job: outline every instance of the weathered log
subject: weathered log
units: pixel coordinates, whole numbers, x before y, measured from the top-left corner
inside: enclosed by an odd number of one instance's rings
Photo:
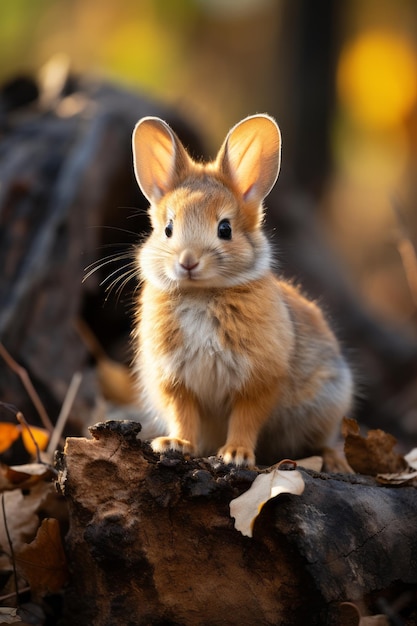
[[[66,623],[92,626],[172,624],[184,626],[238,624],[257,625],[344,625],[340,604],[345,601],[364,601],[372,613],[376,597],[385,597],[417,582],[417,538],[415,532],[417,520],[417,493],[414,488],[383,488],[372,479],[355,475],[328,475],[300,469],[307,487],[301,496],[284,495],[266,504],[255,523],[253,538],[243,537],[235,528],[229,512],[229,501],[249,488],[258,471],[226,467],[217,459],[190,459],[174,453],[160,459],[138,437],[140,425],[130,422],[109,422],[92,427],[93,439],[69,438],[60,461],[59,485],[69,504],[70,522],[66,543],[72,579],[66,594]]]

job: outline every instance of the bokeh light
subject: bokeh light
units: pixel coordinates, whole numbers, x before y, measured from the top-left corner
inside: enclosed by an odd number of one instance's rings
[[[337,78],[338,94],[343,105],[357,121],[367,126],[380,128],[394,125],[402,122],[415,104],[417,96],[417,61],[415,51],[408,41],[399,35],[377,30],[361,34],[346,46],[342,52],[338,68]]]

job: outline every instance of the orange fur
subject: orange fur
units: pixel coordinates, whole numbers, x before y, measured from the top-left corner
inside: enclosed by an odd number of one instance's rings
[[[267,116],[254,116],[243,121],[230,131],[215,162],[205,166],[193,163],[172,130],[158,118],[143,118],[136,127],[133,141],[136,173],[139,185],[149,200],[153,232],[138,252],[138,265],[143,285],[138,308],[135,334],[136,364],[142,400],[146,408],[144,433],[151,438],[154,449],[160,452],[172,448],[198,454],[219,454],[227,462],[252,465],[256,460],[271,464],[283,457],[299,456],[323,450],[352,402],[352,379],[337,342],[317,305],[305,299],[295,287],[274,277],[271,271],[270,247],[261,228],[263,217],[262,201],[276,181],[280,156],[280,135],[275,122]],[[224,235],[219,226],[225,219],[231,230]]]

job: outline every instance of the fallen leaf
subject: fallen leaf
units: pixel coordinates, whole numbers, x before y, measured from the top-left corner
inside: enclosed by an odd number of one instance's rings
[[[2,453],[11,447],[14,442],[21,434],[20,427],[14,424],[5,422],[7,423],[0,423],[0,453]]]
[[[312,456],[310,457],[304,458],[296,461],[297,465],[302,468],[319,472],[323,469],[323,456]]]
[[[114,361],[108,358],[100,358],[97,363],[97,371],[99,383],[104,397],[111,402],[116,404],[127,405],[137,403],[137,394],[135,386],[133,374],[128,367],[120,363]]]
[[[275,469],[271,472],[258,475],[248,490],[237,498],[233,499],[230,503],[230,510],[231,516],[235,518],[235,528],[241,532],[245,536],[252,537],[254,523],[262,508],[267,501],[281,494],[286,493],[297,495],[301,495],[304,490],[305,484],[300,472],[296,470],[292,470],[288,471]]]
[[[385,484],[398,485],[409,483],[417,484],[417,471],[406,471],[404,472],[395,473],[387,474],[377,474],[376,479],[377,477],[378,482]]]
[[[23,622],[17,613],[17,608],[11,607],[0,607],[0,624],[15,624]]]
[[[39,463],[28,464],[13,466],[8,466],[4,464],[0,465],[0,491],[12,490],[17,488],[22,489],[27,489],[39,482],[47,480],[55,475],[52,468],[45,464]]]
[[[81,338],[90,352],[95,358],[97,362],[97,368],[98,380],[104,397],[109,401],[116,404],[125,405],[134,405],[137,401],[137,391],[132,370],[125,365],[110,359],[90,327],[83,319],[79,318],[76,323],[76,327],[79,333]]]
[[[381,430],[369,430],[366,437],[361,436],[357,422],[353,419],[344,418],[342,425],[342,433],[345,439],[344,450],[347,461],[354,471],[362,474],[375,476],[378,474],[385,474],[401,472],[407,468],[407,463],[402,456],[393,450],[397,442],[395,437]]]
[[[56,497],[56,491],[54,483],[39,482],[30,489],[29,493],[24,492],[20,489],[15,489],[12,491],[6,491],[3,495],[6,521],[7,527],[12,543],[14,549],[17,550],[25,543],[33,540],[39,526],[39,517],[38,512],[43,509],[51,499]],[[0,547],[9,555],[9,546],[5,527],[3,514],[0,509]]]
[[[417,470],[417,448],[413,448],[409,453],[404,456],[404,458],[410,467],[416,470]]]
[[[43,520],[35,538],[30,544],[24,545],[16,555],[16,564],[23,577],[27,580],[33,594],[38,597],[59,592],[67,581],[68,573],[65,554],[62,543],[59,523],[56,519],[48,518]]]
[[[389,626],[390,623],[387,617],[383,615],[363,616],[361,612],[357,606],[350,602],[343,602],[340,606],[340,613],[339,618],[340,626]]]
[[[42,451],[46,449],[49,441],[49,434],[47,430],[34,426],[30,426],[30,434],[27,428],[22,429],[22,440],[25,447],[28,453],[35,457],[38,451],[34,443],[33,438],[38,446],[38,449]]]

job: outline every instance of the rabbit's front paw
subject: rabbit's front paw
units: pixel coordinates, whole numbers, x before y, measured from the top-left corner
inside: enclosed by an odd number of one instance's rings
[[[225,464],[232,463],[238,466],[244,465],[247,466],[255,466],[255,456],[253,450],[244,446],[232,445],[225,444],[218,452],[218,456],[221,457]]]
[[[162,453],[166,452],[169,450],[173,450],[181,452],[184,454],[194,454],[194,447],[190,441],[178,438],[172,437],[159,437],[154,439],[151,443],[152,448],[155,452]]]

